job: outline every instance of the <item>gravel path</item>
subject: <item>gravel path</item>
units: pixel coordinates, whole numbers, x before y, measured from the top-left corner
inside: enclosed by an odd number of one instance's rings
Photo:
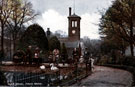
[[[131,87],[133,79],[132,78],[132,74],[128,72],[123,70],[117,69],[106,67],[100,66],[96,66],[92,75],[88,76],[87,78],[82,80],[82,81],[77,84],[73,85],[76,86],[85,86],[98,87],[96,86],[100,87],[98,86],[103,87],[113,87],[111,86],[116,87],[121,87],[125,86],[124,87],[126,86]]]

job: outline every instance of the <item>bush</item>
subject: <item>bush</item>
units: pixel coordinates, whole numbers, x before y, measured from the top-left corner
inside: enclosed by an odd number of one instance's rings
[[[122,65],[131,66],[135,67],[135,57],[127,56],[123,57],[125,56],[123,56],[118,59],[118,57],[114,62],[113,58],[107,55],[103,55],[105,56],[102,56],[99,60],[98,64],[100,65],[109,64],[113,64]]]
[[[45,33],[43,28],[39,25],[37,24],[32,24],[34,25],[30,25],[24,33],[19,41],[18,48],[24,50],[26,50],[27,47],[31,45],[33,47],[38,47],[43,51],[48,51],[48,40],[46,36],[46,33]]]
[[[4,54],[1,50],[0,52],[0,57],[1,59],[4,55]]]
[[[101,65],[108,64],[112,63],[112,58],[106,55],[105,55],[101,57],[98,63],[99,64]]]
[[[3,73],[0,71],[0,86],[5,85],[7,85],[7,81]]]
[[[124,57],[122,61],[122,64],[125,65],[130,66],[134,66],[135,68],[135,57],[127,56],[129,57]]]

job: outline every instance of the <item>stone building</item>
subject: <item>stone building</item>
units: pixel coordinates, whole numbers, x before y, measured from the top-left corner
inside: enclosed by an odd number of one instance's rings
[[[71,56],[72,56],[72,52],[74,48],[78,48],[80,43],[81,47],[81,48],[85,46],[81,46],[83,45],[80,38],[80,25],[81,17],[77,15],[74,13],[72,15],[72,9],[73,8],[69,7],[69,11],[68,22],[68,37],[60,38],[59,39],[61,43],[65,43],[66,47],[67,47],[68,55]]]

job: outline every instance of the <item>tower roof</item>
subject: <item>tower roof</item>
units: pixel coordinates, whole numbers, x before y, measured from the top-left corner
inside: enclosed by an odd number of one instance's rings
[[[73,8],[69,7],[69,14],[68,18],[73,18],[71,17],[77,18],[81,18],[81,17],[75,14],[75,11],[73,15],[72,13],[72,9]]]
[[[74,14],[70,16],[72,17],[81,17],[79,16],[74,13]]]
[[[73,15],[69,16],[70,17],[77,17],[82,18],[74,13]]]

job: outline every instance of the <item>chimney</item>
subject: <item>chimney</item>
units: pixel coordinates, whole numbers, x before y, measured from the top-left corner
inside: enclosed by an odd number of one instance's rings
[[[71,16],[71,7],[69,7],[69,16]]]
[[[47,31],[50,31],[50,28],[47,28]]]
[[[50,36],[51,32],[50,33],[50,28],[47,28],[47,32],[45,33],[47,33],[47,37]]]

